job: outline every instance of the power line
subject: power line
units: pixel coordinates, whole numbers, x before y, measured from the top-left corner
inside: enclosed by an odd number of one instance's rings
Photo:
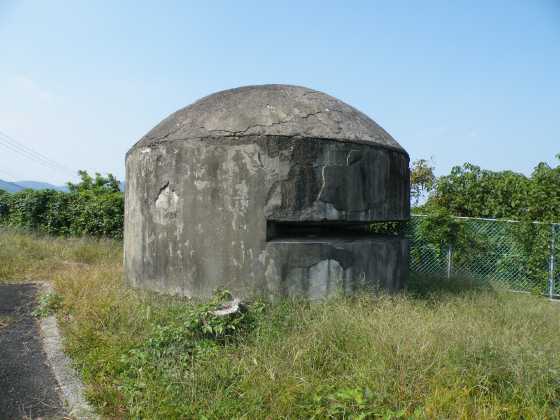
[[[71,169],[38,152],[16,140],[12,137],[0,131],[0,140],[5,146],[6,144],[13,149],[17,149],[18,151],[35,160],[39,160],[51,166],[58,168],[62,170],[73,172]]]
[[[43,160],[51,163],[62,168],[69,169],[64,166],[42,154],[25,145],[12,137],[1,131],[0,132],[0,136],[2,136],[6,142],[11,143],[13,146],[23,150]]]
[[[1,131],[0,132],[0,146],[10,150],[53,170],[75,174],[75,171],[38,152],[18,141],[12,137]]]
[[[60,171],[61,169],[43,160],[38,158],[33,155],[18,148],[6,142],[0,137],[0,146],[8,150],[26,158],[42,165],[52,170]]]

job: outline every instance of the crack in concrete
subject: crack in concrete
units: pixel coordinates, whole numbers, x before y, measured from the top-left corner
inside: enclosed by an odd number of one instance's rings
[[[323,192],[326,185],[326,178],[325,173],[326,169],[329,165],[327,164],[322,167],[322,173],[321,171],[322,177],[322,184],[319,192],[315,201],[323,200],[321,200],[321,196]]]
[[[352,153],[355,152],[359,153],[361,151],[357,149],[351,149],[348,153],[346,159],[346,166],[350,166],[356,163],[360,160],[361,160],[361,156],[357,159],[351,163],[349,162]]]
[[[315,201],[322,201],[327,203],[331,203],[328,201],[322,200],[321,197],[322,194],[326,185],[326,170],[328,167],[345,166],[338,164],[331,164],[330,159],[330,151],[327,160],[327,164],[323,165],[321,171],[322,181],[322,185]],[[344,165],[348,167],[353,165],[361,160],[361,157],[350,163],[350,158],[353,152],[361,152],[357,149],[352,149],[347,153],[346,160],[346,165]]]
[[[245,129],[236,131],[223,129],[208,129],[204,127],[200,127],[210,133],[229,133],[225,137],[237,137],[242,136],[248,132],[248,131],[258,127],[265,128],[269,128],[274,126],[286,124],[291,122],[295,120],[296,118],[305,119],[321,114],[324,111],[316,111],[318,112],[309,113],[305,115],[301,116],[293,116],[290,118],[285,120],[274,122],[270,124],[256,124],[249,126]]]
[[[319,201],[326,185],[326,168],[331,165],[330,164],[330,151],[329,149],[327,156],[327,161],[325,165],[324,164],[321,171],[322,177],[322,184],[316,199],[315,201]]]
[[[170,182],[168,180],[159,190],[159,191],[155,200],[157,202],[161,195],[169,186]]]
[[[319,141],[324,141],[340,143],[351,143],[364,145],[376,149],[381,149],[405,155],[409,159],[408,153],[400,147],[394,146],[388,144],[376,143],[369,140],[363,140],[347,138],[327,138],[319,136],[315,137],[301,134],[288,135],[282,134],[254,134],[264,138],[281,138],[287,141],[294,139],[302,140],[311,139]],[[141,147],[147,147],[156,148],[165,143],[165,139],[146,138],[141,140],[134,144],[126,154],[127,159],[132,152]],[[187,136],[170,139],[171,142],[192,141],[218,141],[222,138],[236,138],[233,135],[229,136],[210,135],[202,136],[191,136]],[[246,144],[253,143],[255,140],[243,140],[244,136],[240,136],[238,144]],[[165,136],[166,139],[171,133]]]

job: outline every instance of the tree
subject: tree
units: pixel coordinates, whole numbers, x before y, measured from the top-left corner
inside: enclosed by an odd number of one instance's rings
[[[546,163],[541,162],[535,168],[531,176],[531,187],[528,192],[527,213],[527,218],[531,220],[536,220],[555,223],[560,223],[560,164],[555,167],[551,167]],[[556,154],[556,158],[560,161],[560,154]]]
[[[117,180],[115,176],[109,173],[106,177],[103,176],[99,173],[95,173],[95,177],[90,176],[87,171],[81,169],[78,173],[81,179],[80,183],[74,184],[70,182],[67,184],[70,192],[90,192],[97,194],[120,192],[120,181]]]
[[[524,175],[510,171],[502,171],[498,172],[482,169],[478,166],[468,163],[453,167],[450,174],[439,178],[434,190],[428,201],[428,205],[447,209],[452,214],[456,216],[498,218],[524,218],[526,214],[531,184],[531,180]]]
[[[416,206],[420,203],[421,198],[432,191],[436,183],[436,177],[434,173],[434,167],[425,159],[419,159],[412,162],[412,165],[410,173],[411,195],[413,199],[413,205]]]

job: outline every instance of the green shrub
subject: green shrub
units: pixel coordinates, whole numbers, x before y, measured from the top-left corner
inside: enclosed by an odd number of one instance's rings
[[[0,225],[10,226],[52,235],[61,235],[109,237],[119,239],[123,237],[124,214],[124,197],[118,188],[118,183],[111,174],[106,178],[96,174],[95,181],[85,172],[80,172],[83,181],[78,184],[70,184],[70,193],[51,190],[25,190],[14,193],[0,192]]]

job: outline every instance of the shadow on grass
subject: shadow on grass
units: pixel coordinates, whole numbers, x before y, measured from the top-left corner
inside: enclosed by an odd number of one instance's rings
[[[432,275],[428,275],[415,273],[411,273],[405,291],[408,294],[413,297],[420,298],[432,297],[439,295],[459,295],[467,293],[480,292],[488,292],[494,290],[490,284],[480,281],[472,279],[459,277],[445,278]]]

